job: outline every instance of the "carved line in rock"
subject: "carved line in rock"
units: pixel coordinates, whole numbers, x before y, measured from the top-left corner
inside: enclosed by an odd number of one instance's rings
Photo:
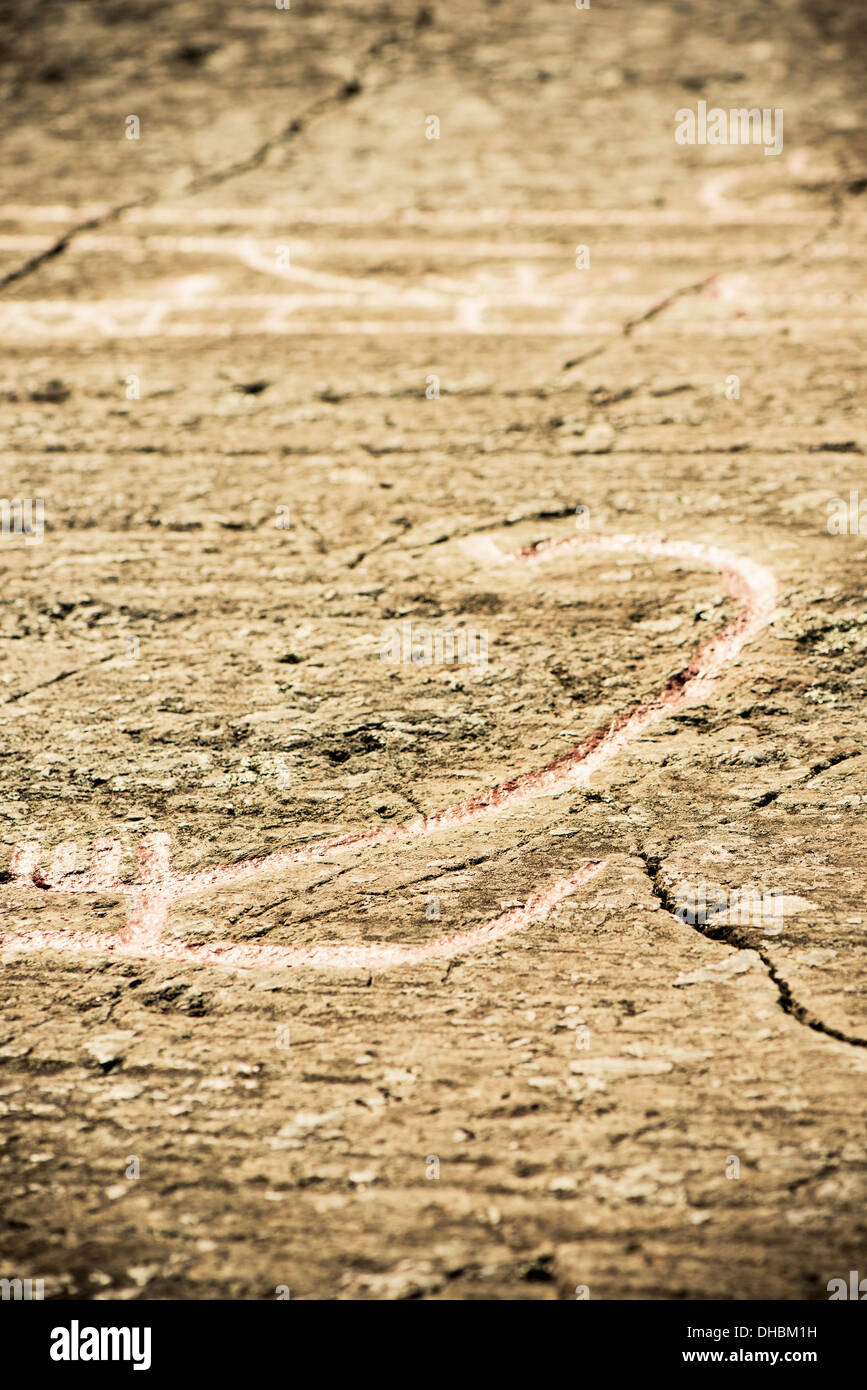
[[[176,871],[172,865],[168,834],[147,835],[139,844],[139,874],[130,882],[119,877],[121,845],[111,838],[96,842],[89,871],[75,874],[75,842],[65,842],[56,849],[50,871],[39,871],[39,842],[25,842],[15,847],[10,868],[15,884],[51,893],[115,893],[130,900],[126,925],[119,933],[45,930],[0,934],[0,949],[14,953],[47,950],[250,968],[379,968],[453,956],[506,938],[548,915],[557,904],[604,867],[604,861],[589,860],[519,906],[466,931],[416,944],[387,943],[357,946],[328,943],[303,947],[225,942],[195,945],[163,938],[172,903],[349,851],[416,839],[505,812],[535,798],[555,795],[582,785],[653,724],[686,707],[708,701],[723,674],[773,617],[777,584],[768,568],[727,550],[692,542],[621,535],[555,539],[505,556],[488,537],[470,537],[462,547],[486,569],[502,564],[529,567],[571,554],[611,553],[690,562],[714,569],[742,607],[722,630],[699,646],[688,664],[649,699],[626,709],[552,761],[440,810],[397,826],[377,826],[231,864],[215,865],[196,871]]]

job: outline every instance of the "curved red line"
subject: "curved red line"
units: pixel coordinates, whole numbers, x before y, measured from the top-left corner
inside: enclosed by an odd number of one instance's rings
[[[123,882],[96,870],[72,883],[65,876],[39,875],[31,846],[16,849],[19,882],[28,881],[50,892],[117,892],[133,898],[125,930],[112,936],[89,932],[31,932],[0,936],[5,950],[61,949],[74,952],[97,952],[246,968],[256,967],[378,968],[436,957],[445,958],[510,935],[543,916],[602,867],[601,861],[584,861],[575,872],[502,915],[469,930],[416,945],[386,944],[352,947],[333,944],[303,948],[228,942],[195,946],[162,938],[171,903],[206,890],[247,880],[349,850],[413,839],[462,825],[540,797],[583,784],[647,727],[686,706],[707,700],[721,674],[773,616],[776,598],[776,580],[764,566],[719,548],[690,542],[628,536],[583,536],[545,542],[505,557],[484,537],[469,543],[489,562],[533,565],[572,551],[641,554],[655,558],[682,559],[714,568],[742,606],[735,618],[697,649],[687,666],[673,676],[655,696],[622,712],[552,761],[425,817],[400,825],[355,832],[230,865],[217,865],[187,874],[171,870],[167,836],[153,836],[141,845],[141,870],[135,882]]]

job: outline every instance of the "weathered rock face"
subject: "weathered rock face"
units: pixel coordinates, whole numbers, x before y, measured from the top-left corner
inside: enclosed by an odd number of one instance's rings
[[[479,1298],[818,1298],[864,1263],[863,1120],[867,1035],[864,876],[865,533],[863,299],[865,232],[854,135],[864,119],[862,40],[854,19],[814,5],[778,17],[771,43],[753,6],[700,16],[668,7],[483,6],[431,14],[401,0],[381,20],[326,3],[308,13],[209,5],[206,36],[170,7],[114,16],[79,5],[58,25],[35,5],[3,52],[5,188],[0,226],[2,658],[0,1080],[3,1277],[44,1278],[46,1296]],[[713,570],[673,556],[598,552],[592,538],[619,534],[721,549],[773,573],[777,611],[702,696],[647,728],[579,784],[410,837],[391,832],[544,766],[681,677],[696,650],[735,619],[744,596]],[[784,110],[784,147],[679,145],[674,113],[698,106]],[[448,939],[502,917],[517,929],[386,969],[366,954]],[[589,542],[540,566],[494,562],[551,536]],[[586,864],[594,868],[541,915],[520,908]],[[379,827],[375,841],[304,857],[302,847]],[[341,948],[319,969],[267,953]],[[162,912],[168,885],[205,870],[205,880]],[[277,853],[265,875],[219,869]],[[129,894],[141,845],[148,894]]]

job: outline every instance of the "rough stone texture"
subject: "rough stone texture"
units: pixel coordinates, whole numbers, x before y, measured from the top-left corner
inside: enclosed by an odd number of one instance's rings
[[[81,2],[5,4],[0,409],[3,495],[46,499],[43,544],[0,535],[3,723],[0,841],[56,843],[117,836],[131,857],[142,834],[169,831],[178,864],[197,868],[428,811],[546,761],[668,678],[733,608],[715,576],[672,564],[565,558],[535,572],[479,569],[459,541],[481,531],[506,549],[574,531],[583,505],[592,531],[660,534],[721,545],[767,563],[780,583],[780,613],[709,703],[661,723],[581,791],[427,841],[342,857],[174,907],[169,932],[186,940],[413,941],[484,920],[593,857],[607,867],[545,920],[489,950],[384,972],[246,971],[44,953],[6,956],[0,976],[0,1274],[44,1277],[49,1296],[106,1298],[336,1298],[603,1298],[825,1298],[827,1280],[864,1266],[865,926],[865,536],[828,534],[828,501],[867,487],[864,468],[864,26],[855,6],[534,3],[292,7]],[[674,144],[674,111],[697,103],[784,109],[784,152]],[[488,632],[488,668],[387,666],[377,658],[383,629],[403,621]],[[0,929],[120,927],[123,904],[17,888],[0,884]],[[674,915],[680,892],[694,884],[783,895],[782,933],[720,916],[693,926]],[[123,138],[127,115],[140,116],[141,139]]]

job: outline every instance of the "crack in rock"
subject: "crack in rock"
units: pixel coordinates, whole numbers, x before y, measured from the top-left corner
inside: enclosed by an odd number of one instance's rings
[[[737,927],[727,923],[714,926],[711,922],[686,924],[709,940],[720,941],[737,950],[751,951],[760,959],[778,994],[778,1004],[782,1011],[801,1025],[850,1046],[867,1048],[867,1038],[851,1035],[824,1022],[796,999],[788,982],[783,978],[773,960],[761,945],[750,941]],[[676,902],[661,872],[662,860],[639,847],[636,852],[644,864],[655,896],[661,907],[679,922],[684,920],[676,911]]]
[[[181,190],[180,197],[193,195],[222,184],[233,178],[261,167],[271,150],[292,140],[303,133],[308,123],[362,93],[369,70],[384,48],[399,41],[396,35],[388,34],[365,50],[366,61],[358,62],[350,79],[340,83],[338,88],[318,98],[274,136],[262,142],[249,155],[222,168],[197,175]],[[105,227],[119,220],[124,213],[150,207],[162,201],[162,194],[152,191],[72,226],[45,250],[38,253],[0,278],[0,292],[15,283],[32,275],[47,262],[63,255],[73,241],[83,234]]]

